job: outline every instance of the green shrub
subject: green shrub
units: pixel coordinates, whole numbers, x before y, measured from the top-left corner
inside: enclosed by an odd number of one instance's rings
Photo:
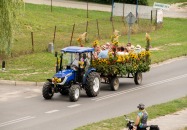
[[[106,4],[111,4],[112,2],[112,0],[89,0],[87,1],[89,2],[101,3]],[[125,3],[132,4],[136,4],[137,1],[135,0],[114,0],[114,2],[118,2],[123,3],[124,2]],[[138,4],[141,5],[148,5],[148,4],[147,0],[138,0]],[[88,0],[80,0],[78,1],[86,1]]]

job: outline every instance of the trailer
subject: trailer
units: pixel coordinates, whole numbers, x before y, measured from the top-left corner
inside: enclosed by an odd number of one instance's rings
[[[95,59],[93,62],[92,67],[96,68],[96,72],[98,72],[99,73],[101,78],[104,79],[104,83],[106,83],[110,85],[111,90],[115,91],[118,90],[119,86],[119,78],[133,78],[136,85],[140,85],[142,82],[143,77],[142,73],[146,72],[150,70],[151,59],[150,58],[150,52],[145,50],[146,51],[142,51],[139,53],[132,52],[128,54],[130,55],[118,55],[120,56],[114,55],[110,55],[109,53],[109,58],[101,59]]]

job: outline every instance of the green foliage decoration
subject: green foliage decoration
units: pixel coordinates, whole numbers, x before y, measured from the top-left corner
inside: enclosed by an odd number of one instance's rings
[[[150,66],[151,62],[150,53],[149,51],[143,51],[139,53],[131,53],[128,55],[123,55],[125,56],[120,55],[110,56],[110,54],[109,53],[109,58],[103,59],[97,59],[93,60],[92,65],[92,67],[96,68],[96,71],[100,73],[104,76],[125,75],[129,73],[131,73],[133,74],[137,72],[145,72],[150,70]]]

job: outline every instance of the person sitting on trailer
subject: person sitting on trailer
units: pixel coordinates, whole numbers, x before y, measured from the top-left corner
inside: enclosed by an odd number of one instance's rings
[[[94,47],[94,49],[93,58],[96,59],[98,58],[98,55],[101,51],[101,47],[98,45]]]
[[[98,54],[98,58],[108,58],[108,54],[109,50],[105,48],[107,47],[104,45],[100,48],[102,48],[102,51]]]

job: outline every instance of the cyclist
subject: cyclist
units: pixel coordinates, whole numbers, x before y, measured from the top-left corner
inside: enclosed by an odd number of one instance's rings
[[[145,105],[141,103],[136,107],[139,108],[139,112],[138,112],[134,127],[134,129],[132,130],[146,130],[147,124],[148,114],[145,109]]]

